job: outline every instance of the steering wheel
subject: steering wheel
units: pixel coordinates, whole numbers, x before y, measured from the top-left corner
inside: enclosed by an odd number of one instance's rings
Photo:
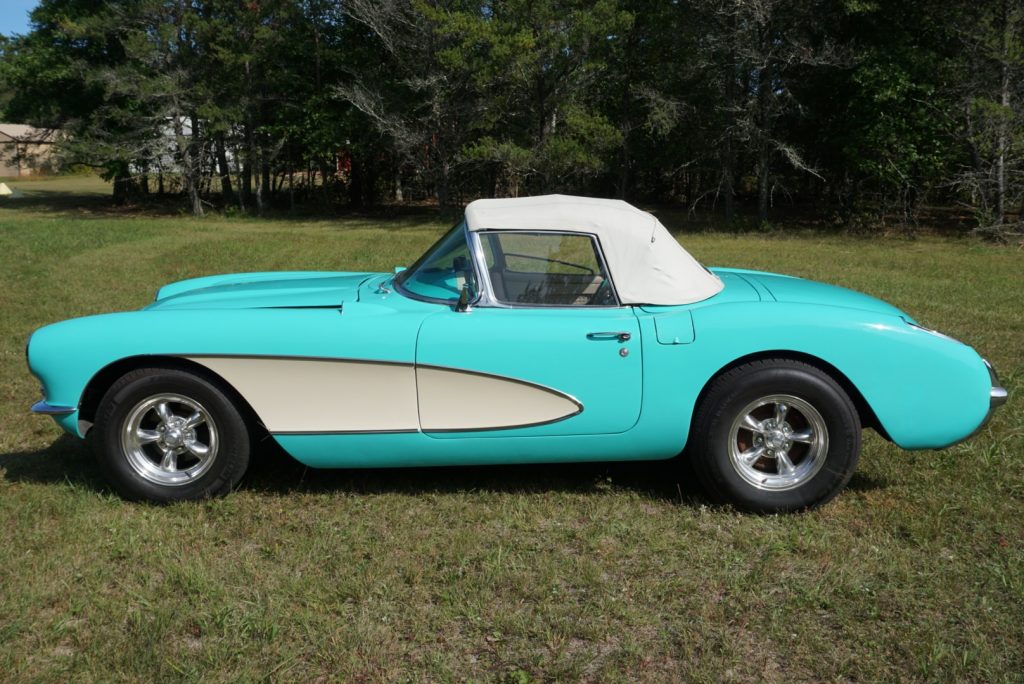
[[[615,303],[614,298],[614,293],[610,285],[610,279],[604,279],[592,297],[590,303],[593,305],[610,305]]]

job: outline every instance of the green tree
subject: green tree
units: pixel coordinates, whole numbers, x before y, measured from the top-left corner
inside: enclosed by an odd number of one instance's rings
[[[1019,200],[1018,222],[1024,221],[1024,5],[1010,0],[997,0],[996,2],[975,4],[963,10],[963,20],[956,23],[956,35],[963,48],[953,70],[954,95],[958,95],[962,138],[969,153],[970,162],[957,177],[957,185],[975,209],[980,228],[1000,232],[1004,229],[1015,193]]]

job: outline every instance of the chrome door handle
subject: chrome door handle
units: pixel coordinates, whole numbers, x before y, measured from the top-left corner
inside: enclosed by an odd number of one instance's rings
[[[623,331],[607,331],[603,332],[591,332],[586,335],[587,339],[593,340],[612,339],[616,339],[621,342],[628,342],[631,338],[631,333]]]

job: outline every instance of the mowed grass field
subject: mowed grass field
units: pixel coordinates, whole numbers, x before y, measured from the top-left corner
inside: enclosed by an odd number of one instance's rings
[[[903,452],[868,432],[859,470],[844,495],[819,511],[784,517],[756,517],[709,505],[680,463],[311,472],[269,448],[258,454],[239,490],[222,500],[162,507],[125,503],[103,486],[86,445],[62,436],[50,420],[27,414],[39,391],[23,362],[26,338],[37,326],[74,316],[144,306],[167,281],[218,272],[284,269],[385,270],[410,262],[447,227],[445,221],[416,218],[320,220],[192,218],[109,211],[99,181],[73,179],[14,184],[26,197],[0,203],[0,675],[2,681],[765,681],[1022,681],[1024,664],[1024,250],[963,239],[680,233],[680,240],[704,263],[786,272],[863,290],[906,309],[923,323],[973,344],[998,367],[1011,400],[973,441],[943,451]]]

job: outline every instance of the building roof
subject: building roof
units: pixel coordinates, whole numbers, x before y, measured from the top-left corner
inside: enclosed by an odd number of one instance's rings
[[[560,195],[478,200],[470,203],[464,211],[468,230],[560,230],[589,233],[598,237],[619,298],[625,304],[677,305],[703,301],[722,290],[723,283],[692,257],[654,216],[623,201]]]

